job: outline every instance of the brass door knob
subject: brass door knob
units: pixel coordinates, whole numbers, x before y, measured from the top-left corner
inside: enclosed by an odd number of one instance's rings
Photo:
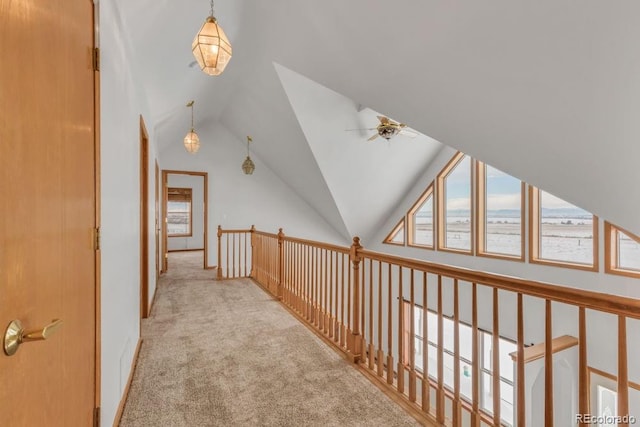
[[[15,354],[22,343],[44,340],[48,339],[51,335],[57,331],[62,324],[62,320],[54,319],[51,323],[40,329],[25,331],[20,321],[16,319],[9,323],[4,336],[4,351],[7,356],[11,356]]]

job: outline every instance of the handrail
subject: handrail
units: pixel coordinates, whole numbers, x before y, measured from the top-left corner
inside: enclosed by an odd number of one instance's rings
[[[306,244],[312,246],[314,246],[319,248],[331,250],[346,254],[350,253],[350,248],[333,244],[326,243],[310,240],[285,236],[283,240],[295,243]]]
[[[407,258],[361,249],[358,254],[364,257],[368,257],[376,260],[422,271],[426,270],[430,273],[453,277],[472,283],[492,286],[500,289],[574,305],[638,319],[640,319],[640,300],[631,298],[590,291],[542,282],[523,279],[517,277],[477,271],[465,268]]]

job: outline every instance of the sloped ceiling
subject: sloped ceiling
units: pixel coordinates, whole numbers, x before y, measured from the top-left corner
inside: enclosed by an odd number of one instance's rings
[[[159,139],[173,128],[185,129],[189,119],[184,104],[195,97],[200,108],[199,121],[218,118],[242,140],[250,132],[264,161],[302,194],[315,184],[316,204],[329,206],[322,215],[335,225],[343,221],[343,233],[349,233],[350,212],[335,211],[340,204],[322,161],[315,160],[314,141],[304,142],[307,132],[291,110],[288,98],[275,90],[273,61],[357,102],[403,122],[415,129],[629,229],[640,234],[640,197],[635,183],[640,182],[640,119],[640,49],[636,48],[640,35],[640,3],[634,0],[570,2],[547,0],[526,3],[498,0],[456,2],[401,0],[392,2],[287,0],[218,2],[215,13],[233,44],[234,56],[223,76],[211,78],[190,67],[190,42],[208,13],[208,4],[200,0],[186,0],[179,2],[141,0],[134,2],[118,1],[136,58],[134,66],[146,77],[143,82],[152,108],[151,122]],[[289,142],[276,143],[280,135]],[[301,145],[291,151],[295,140]],[[309,182],[298,186],[296,179]]]
[[[369,143],[366,139],[377,132],[372,129],[379,123],[377,117],[380,113],[358,105],[351,100],[277,64],[276,69],[307,140],[350,234],[359,236],[366,244],[390,214],[390,209],[395,208],[404,195],[404,191],[411,187],[442,147],[440,143],[426,136],[419,134],[414,138],[400,134],[388,141],[379,138]]]

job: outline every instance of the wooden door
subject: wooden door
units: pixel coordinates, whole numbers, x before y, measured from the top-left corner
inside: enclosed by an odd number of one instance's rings
[[[12,320],[19,319],[27,330],[41,328],[57,318],[64,322],[54,335],[43,341],[23,343],[12,357],[0,350],[0,426],[92,426],[96,392],[96,258],[94,231],[96,223],[96,192],[93,47],[93,3],[89,0],[0,0],[0,342],[4,341],[5,329]]]

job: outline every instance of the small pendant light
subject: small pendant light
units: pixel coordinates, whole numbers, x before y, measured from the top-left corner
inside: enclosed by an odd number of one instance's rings
[[[191,108],[191,130],[187,134],[184,139],[184,144],[185,148],[189,153],[194,154],[198,151],[200,147],[200,143],[199,138],[194,129],[193,109],[194,101],[192,100],[185,106]]]
[[[252,142],[252,138],[249,136],[247,136],[247,156],[243,163],[242,164],[242,169],[245,174],[250,175],[254,172],[255,168],[255,167],[254,163],[250,157],[249,152],[249,143]]]

